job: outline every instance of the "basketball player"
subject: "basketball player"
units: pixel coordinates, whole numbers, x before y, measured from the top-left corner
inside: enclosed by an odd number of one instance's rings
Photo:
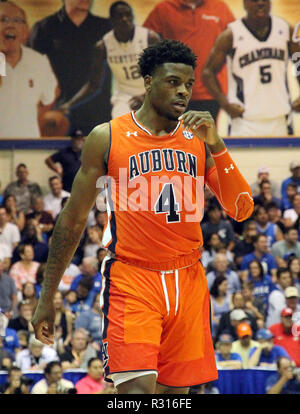
[[[63,111],[68,112],[71,106],[77,103],[95,93],[101,81],[104,63],[107,62],[114,76],[115,82],[115,88],[114,93],[111,99],[112,107],[112,118],[118,117],[127,113],[133,109],[138,109],[142,104],[144,97],[144,84],[138,66],[138,59],[139,55],[147,46],[160,40],[160,36],[152,31],[143,27],[134,24],[134,18],[132,9],[129,4],[123,1],[117,1],[111,5],[109,12],[113,30],[107,33],[97,44],[94,58],[94,62],[89,82],[66,104],[62,106]]]
[[[71,260],[97,195],[96,182],[99,176],[107,175],[117,188],[110,187],[108,193],[108,221],[104,231],[103,242],[110,252],[102,263],[103,282],[101,298],[104,317],[103,332],[103,360],[106,378],[112,380],[120,393],[188,393],[189,386],[216,380],[217,372],[210,329],[210,302],[206,279],[200,259],[200,248],[203,243],[199,222],[201,217],[190,220],[188,204],[179,201],[183,191],[181,182],[188,182],[190,186],[183,188],[190,203],[197,201],[197,188],[202,195],[196,208],[203,209],[203,185],[205,181],[216,195],[228,215],[241,222],[252,214],[253,204],[250,189],[217,133],[212,116],[207,112],[185,111],[192,93],[196,57],[188,46],[173,40],[164,40],[145,49],[139,60],[139,67],[145,83],[145,98],[141,108],[95,128],[88,137],[83,151],[81,168],[75,179],[70,199],[60,214],[55,228],[39,303],[32,322],[37,338],[49,346],[54,338],[53,323],[55,315],[53,297],[65,268]],[[156,196],[150,197],[157,178],[161,181]],[[135,199],[146,199],[146,208],[141,208]],[[142,189],[137,197],[138,186]]]
[[[217,38],[215,45],[212,49],[203,71],[203,79],[207,88],[231,118],[230,135],[239,136],[284,136],[292,132],[288,125],[288,117],[292,109],[300,113],[300,97],[291,104],[287,83],[287,64],[289,56],[300,49],[300,45],[293,42],[293,28],[281,18],[270,15],[270,0],[244,0],[244,6],[247,13],[245,17],[229,24],[227,29]],[[216,77],[227,59],[229,83],[228,96],[223,95]],[[300,84],[300,75],[298,79]]]

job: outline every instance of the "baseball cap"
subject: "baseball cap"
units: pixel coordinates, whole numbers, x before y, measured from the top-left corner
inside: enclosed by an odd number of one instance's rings
[[[265,173],[269,173],[269,168],[265,166],[262,166],[258,168],[258,174]]]
[[[250,325],[246,323],[240,323],[237,328],[237,334],[239,338],[241,338],[248,335],[252,336],[252,330]]]
[[[230,320],[242,320],[247,318],[247,316],[245,312],[241,309],[233,309],[235,310],[231,311],[230,316]]]
[[[285,288],[285,297],[288,298],[295,297],[299,297],[298,289],[296,287],[292,286]]]
[[[293,309],[292,309],[288,307],[284,308],[281,312],[281,316],[285,317],[288,316],[292,316],[293,314]]]
[[[218,342],[223,343],[231,343],[233,342],[233,338],[230,334],[224,333],[219,336],[219,338]]]
[[[85,136],[82,130],[80,129],[76,129],[70,134],[71,138],[75,139],[77,138],[81,138],[85,137]]]
[[[256,334],[256,339],[258,340],[263,339],[268,340],[273,338],[273,335],[271,331],[267,329],[259,329]]]
[[[300,161],[292,161],[290,164],[290,170],[292,170],[296,168],[300,168]]]

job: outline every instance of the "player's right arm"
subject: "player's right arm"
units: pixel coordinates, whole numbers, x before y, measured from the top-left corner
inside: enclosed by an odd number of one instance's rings
[[[218,72],[219,72],[226,62],[226,56],[231,52],[233,45],[233,37],[231,29],[228,28],[220,34],[216,40],[215,44],[211,50],[205,65],[203,69],[202,76],[202,80],[208,91],[217,101],[224,110],[233,118],[241,116],[245,109],[240,105],[230,103],[225,95],[222,91],[219,83],[217,77]]]
[[[106,50],[105,45],[103,40],[100,40],[95,46],[93,56],[91,71],[89,80],[82,87],[69,101],[63,104],[60,108],[62,110],[66,113],[68,113],[73,105],[77,104],[92,95],[96,92],[100,84],[103,74],[104,67],[104,63],[106,59]]]
[[[90,211],[94,205],[99,191],[96,186],[97,179],[106,174],[107,157],[110,139],[109,124],[106,123],[96,127],[88,136],[83,149],[82,155],[81,166],[74,180],[70,198],[60,214],[54,229],[41,292],[39,302],[32,320],[36,338],[44,343],[48,345],[53,343],[54,339],[54,326],[55,312],[53,304],[53,299],[61,279],[67,267],[71,261],[78,245],[87,222],[88,216]]]

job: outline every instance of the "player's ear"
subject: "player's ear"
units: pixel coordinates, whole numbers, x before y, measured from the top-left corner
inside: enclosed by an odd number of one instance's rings
[[[148,75],[146,75],[144,79],[144,84],[146,91],[146,92],[150,92],[151,91],[152,83],[152,76]]]

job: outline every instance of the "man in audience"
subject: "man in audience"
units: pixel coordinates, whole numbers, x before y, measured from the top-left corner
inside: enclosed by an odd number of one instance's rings
[[[16,171],[17,180],[12,182],[5,188],[4,193],[4,197],[11,194],[15,197],[17,205],[17,211],[23,211],[26,215],[30,210],[33,198],[42,195],[41,189],[38,183],[33,182],[28,179],[29,173],[27,166],[23,162],[17,166]]]
[[[244,256],[248,254],[253,252],[254,248],[253,244],[255,236],[257,236],[257,228],[255,222],[256,221],[250,220],[246,222],[245,221],[242,240],[238,241],[235,245],[233,252],[234,252],[234,261],[239,269]]]
[[[271,202],[275,203],[279,209],[281,206],[281,200],[273,195],[272,194],[271,184],[269,180],[263,179],[259,185],[259,194],[255,196],[254,196],[253,200],[255,205],[260,205],[266,208],[267,204]]]
[[[71,290],[76,290],[77,287],[80,281],[85,277],[90,278],[93,282],[93,294],[100,293],[101,288],[102,280],[101,274],[98,271],[98,261],[96,257],[86,257],[82,260],[81,271],[82,273],[74,278],[72,283],[71,284]]]
[[[111,29],[110,20],[91,14],[92,0],[64,0],[62,7],[55,13],[50,15],[35,23],[30,34],[28,45],[39,52],[48,56],[59,83],[59,96],[55,107],[59,107],[75,95],[89,79],[91,69],[95,43],[106,33]],[[111,83],[110,72],[106,68],[106,74],[102,87],[102,91],[98,90],[96,96],[86,102],[71,113],[70,122],[71,133],[76,129],[81,129],[86,136],[94,126],[110,119],[110,105],[103,105],[104,101],[109,103]],[[64,187],[67,192],[71,190]]]
[[[17,290],[14,281],[4,269],[3,260],[0,259],[0,307],[7,317],[11,318],[17,305]]]
[[[44,210],[51,214],[54,220],[56,219],[62,208],[61,203],[63,198],[65,197],[69,197],[70,193],[64,190],[63,191],[62,180],[60,176],[53,176],[48,179],[49,186],[51,191],[45,196],[44,197]]]
[[[281,208],[284,213],[285,210],[292,209],[293,207],[293,200],[294,196],[299,192],[297,192],[298,188],[297,184],[293,182],[291,182],[286,185],[286,197],[281,199]]]
[[[293,368],[293,362],[288,358],[284,357],[280,357],[276,362],[277,368],[277,373],[268,377],[265,388],[267,394],[300,394],[300,375],[299,370],[295,372]]]
[[[87,369],[87,365],[90,358],[94,358],[97,357],[97,353],[95,349],[89,344],[88,339],[88,334],[86,330],[82,328],[79,328],[72,332],[71,346],[67,346],[65,353],[59,356],[62,363],[63,370],[75,368]]]
[[[38,121],[39,112],[46,110],[55,100],[55,89],[57,85],[57,81],[47,58],[39,53],[23,45],[24,38],[27,28],[26,14],[22,8],[12,2],[0,2],[0,52],[4,53],[6,60],[6,76],[1,76],[0,113],[6,115],[0,117],[0,136],[3,138],[14,138],[18,137],[27,138],[36,138],[40,137],[40,133]]]
[[[254,346],[258,346],[258,342],[252,339],[253,333],[250,325],[246,322],[238,323],[236,330],[238,339],[232,343],[232,351],[240,355],[242,360],[242,368],[246,369],[248,367],[249,355],[250,351]]]
[[[31,390],[31,394],[67,394],[70,389],[74,388],[74,383],[61,377],[63,374],[62,366],[60,361],[51,361],[45,366],[44,370],[44,374],[45,378],[42,379],[35,384]]]
[[[46,211],[45,211],[43,198],[40,196],[36,197],[35,197],[32,203],[32,212],[26,215],[26,218],[27,222],[34,220],[35,224],[40,228],[41,232],[47,235],[48,236],[50,235],[54,226],[54,220],[51,214]]]
[[[259,186],[263,180],[267,180],[270,182],[271,188],[271,192],[272,196],[279,198],[281,197],[280,188],[277,182],[273,180],[270,179],[270,173],[269,168],[265,166],[262,166],[258,168],[257,175],[257,180],[250,186],[251,188],[253,198],[254,197],[260,194],[260,188]]]
[[[290,227],[285,230],[284,235],[284,239],[276,242],[272,246],[271,253],[275,258],[277,262],[278,266],[282,267],[286,266],[286,262],[289,256],[293,255],[298,258],[300,258],[300,243],[298,240],[298,233],[296,229]],[[300,194],[299,197],[300,199]]]
[[[294,226],[297,220],[300,216],[300,194],[295,194],[292,199],[292,208],[285,210],[283,214],[283,218],[285,226],[288,227]]]
[[[48,363],[55,360],[58,360],[58,356],[56,352],[52,347],[44,345],[44,344],[34,338],[33,334],[29,340],[29,345],[28,349],[25,349],[19,352],[16,357],[16,364],[23,372],[28,370],[33,371],[39,370],[43,370]]]
[[[225,254],[221,253],[217,253],[213,261],[215,270],[208,273],[207,278],[208,288],[210,289],[215,281],[216,277],[223,276],[227,278],[228,284],[228,292],[232,293],[241,290],[241,285],[240,280],[238,274],[234,271],[230,270],[228,260]]]
[[[9,328],[13,329],[18,332],[19,330],[23,330],[29,332],[33,332],[33,330],[32,326],[30,322],[32,318],[33,314],[32,306],[31,305],[29,301],[21,301],[20,303],[19,301],[17,308],[18,312],[18,316],[14,318],[9,320],[8,327]]]
[[[245,279],[246,281],[250,263],[256,259],[262,262],[265,274],[270,274],[274,283],[276,280],[276,274],[277,264],[275,259],[268,251],[267,237],[263,234],[258,234],[253,240],[254,247],[254,251],[246,255],[243,259],[241,263],[241,269],[242,273],[241,276],[244,281]],[[247,272],[242,272],[245,271]]]
[[[81,131],[77,130],[71,137],[71,144],[46,158],[45,162],[48,167],[62,177],[63,190],[67,192],[71,192],[72,185],[76,174],[81,166],[81,154],[85,138]]]
[[[6,246],[10,255],[12,254],[14,248],[16,247],[20,240],[20,233],[18,228],[15,224],[8,222],[8,217],[7,213],[6,208],[0,206],[0,242],[1,246],[2,244]]]
[[[280,229],[276,224],[269,222],[268,217],[268,215],[265,207],[263,206],[258,206],[254,214],[254,219],[256,223],[258,233],[261,234],[265,235],[267,238],[268,248],[272,248],[271,247],[276,241],[284,239],[282,233]]]
[[[228,312],[222,314],[220,319],[219,324],[216,335],[216,342],[222,333],[228,333],[236,340],[238,337],[236,329],[240,322],[246,322],[250,324],[254,335],[258,329],[256,319],[252,314],[248,312],[245,306],[245,301],[243,296],[241,292],[235,292],[232,296],[233,309]]]
[[[21,241],[24,244],[28,244],[32,245],[34,252],[34,261],[41,263],[45,263],[47,260],[49,248],[47,244],[42,240],[41,233],[38,227],[34,222],[30,221],[30,222],[26,224]],[[13,252],[12,263],[14,263],[20,260],[20,256],[16,247]]]
[[[280,346],[274,345],[272,332],[267,329],[259,329],[256,335],[256,338],[259,343],[258,346],[253,347],[250,351],[248,367],[251,368],[258,366],[263,367],[275,368],[277,359],[281,357],[285,357],[289,358],[288,353]]]
[[[232,352],[232,347],[233,339],[230,334],[223,333],[225,334],[220,335],[219,339],[216,345],[217,352],[215,354],[216,358],[217,366],[226,368],[237,369],[242,369],[242,358],[238,353]]]
[[[234,232],[231,223],[222,219],[222,213],[220,207],[213,204],[209,206],[207,213],[208,215],[208,221],[200,225],[202,229],[203,235],[203,239],[206,240],[211,233],[216,233],[220,236],[221,241],[226,247],[227,250],[232,251],[234,246]]]
[[[104,374],[102,362],[99,358],[95,357],[90,359],[89,360],[87,366],[87,375],[80,380],[76,384],[76,389],[78,394],[102,394],[113,393],[114,391],[113,387],[109,386],[104,380]]]
[[[77,317],[81,312],[90,311],[92,307],[94,299],[95,293],[93,289],[93,280],[85,276],[80,280],[75,289],[69,291],[75,293],[75,301],[70,305],[70,309]]]
[[[300,367],[300,336],[298,333],[298,331],[293,329],[294,323],[300,322],[296,321],[293,321],[293,314],[294,312],[292,308],[286,307],[281,311],[281,322],[271,325],[269,329],[272,333],[274,337],[274,344],[280,346],[286,350],[290,357],[295,363],[297,367]]]
[[[290,163],[290,170],[292,175],[284,180],[283,181],[281,185],[281,192],[282,202],[285,207],[285,209],[291,208],[293,207],[291,203],[288,198],[287,192],[287,188],[288,184],[292,183],[297,186],[297,193],[300,193],[300,161],[298,160]]]
[[[267,328],[275,323],[280,322],[280,313],[284,307],[286,307],[285,289],[291,286],[293,282],[290,272],[287,268],[279,268],[277,272],[277,278],[276,289],[271,292],[269,296],[268,305],[268,314],[266,322],[266,326]]]

